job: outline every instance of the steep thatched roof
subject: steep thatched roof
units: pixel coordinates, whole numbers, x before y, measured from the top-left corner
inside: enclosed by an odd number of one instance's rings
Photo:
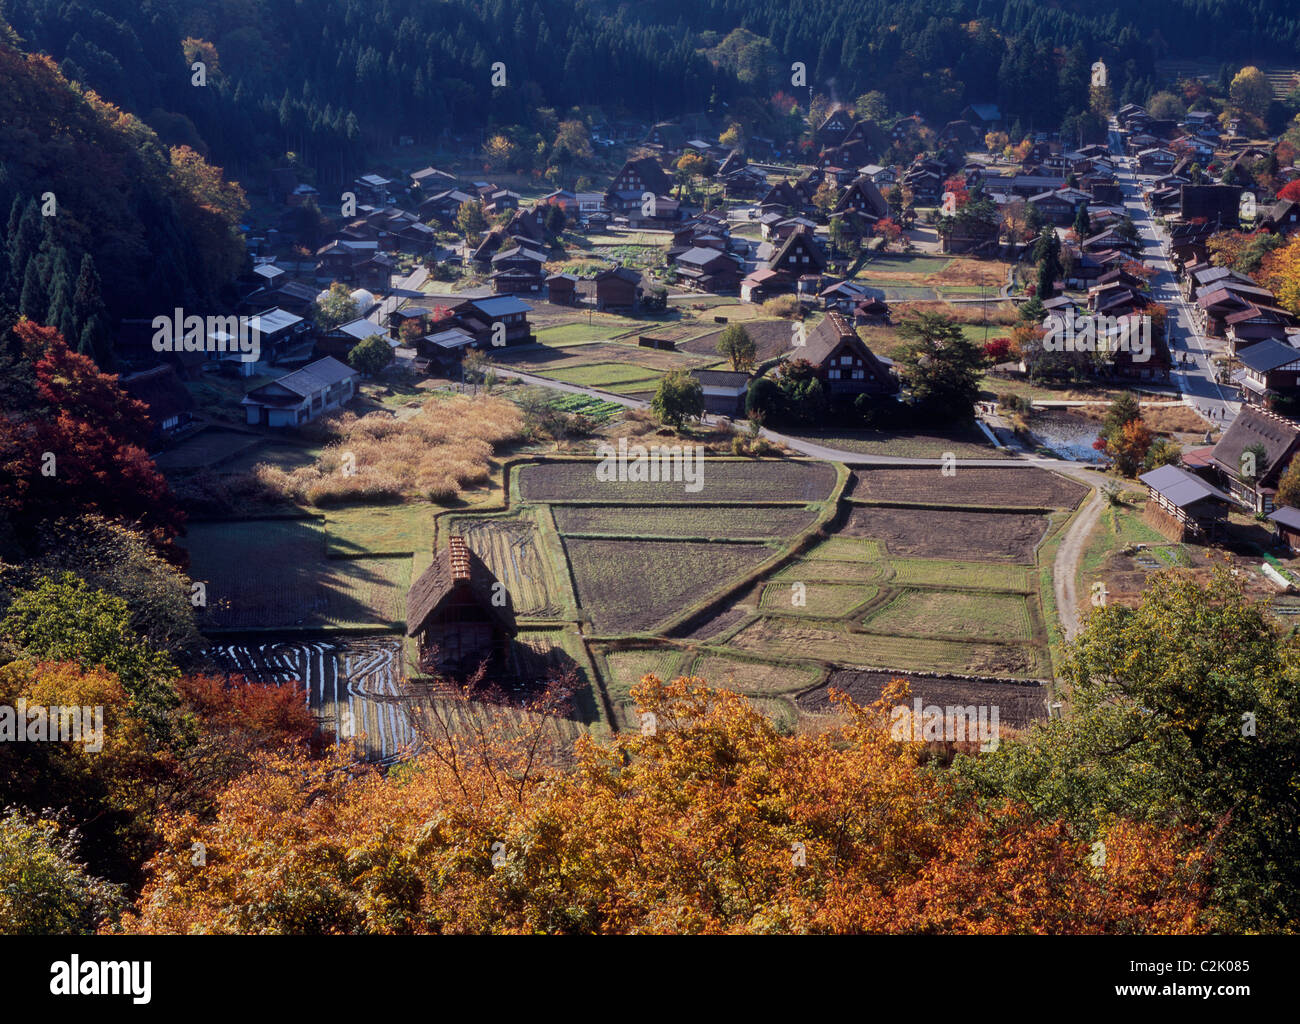
[[[498,581],[486,564],[469,548],[462,537],[454,536],[449,539],[448,547],[437,553],[432,563],[411,586],[407,599],[407,636],[414,636],[422,630],[430,617],[459,584],[467,584],[476,601],[501,629],[513,636],[517,631],[511,597],[505,590],[506,602],[504,606],[493,605],[493,587]]]
[[[1263,455],[1257,468],[1257,478],[1261,484],[1268,485],[1282,469],[1285,462],[1300,443],[1300,425],[1275,414],[1248,406],[1242,409],[1214,447],[1212,462],[1231,476],[1239,476],[1242,453],[1253,445],[1262,445]]]

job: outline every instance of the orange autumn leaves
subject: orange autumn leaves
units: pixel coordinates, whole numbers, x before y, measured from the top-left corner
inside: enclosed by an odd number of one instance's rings
[[[342,760],[275,751],[222,793],[211,822],[180,814],[164,821],[168,849],[157,857],[130,932],[476,932],[687,932],[1132,933],[1202,931],[1199,856],[1177,831],[1116,821],[1099,837],[1106,855],[1062,824],[1035,820],[1025,806],[1003,800],[982,805],[948,773],[926,768],[919,747],[890,740],[884,711],[907,698],[901,683],[873,709],[843,703],[844,727],[816,736],[782,736],[741,697],[684,678],[668,684],[647,676],[633,694],[656,724],[652,735],[624,734],[607,743],[579,740],[572,765],[543,765],[537,732],[426,727],[422,756],[386,775]]]

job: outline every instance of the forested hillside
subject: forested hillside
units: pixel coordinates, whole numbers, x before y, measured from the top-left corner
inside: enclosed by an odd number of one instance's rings
[[[1131,0],[1049,3],[1020,0],[951,0],[942,4],[880,0],[716,0],[613,3],[602,0],[394,0],[381,6],[357,0],[319,0],[307,6],[290,0],[91,0],[8,0],[5,13],[30,50],[52,54],[65,74],[145,119],[167,143],[192,145],[241,177],[260,169],[266,153],[291,151],[326,181],[353,174],[368,147],[391,144],[399,133],[425,142],[452,131],[477,139],[487,125],[531,124],[539,110],[585,105],[649,119],[725,106],[760,127],[772,93],[791,90],[788,68],[795,59],[806,63],[810,88],[848,100],[870,89],[883,91],[892,109],[951,119],[969,102],[999,102],[1008,121],[1055,131],[1065,117],[1087,107],[1086,70],[1091,60],[1107,59],[1117,101],[1143,101],[1155,85],[1154,62],[1163,57],[1196,57],[1218,62],[1290,58],[1300,47],[1300,13],[1283,0],[1226,3],[1186,0],[1150,5]],[[207,86],[194,88],[189,67],[198,58],[207,65]],[[506,65],[507,87],[490,88],[490,68],[498,60]],[[739,28],[743,45],[719,46]]]
[[[75,348],[94,356],[101,365],[111,365],[110,326],[121,315],[152,315],[175,304],[212,301],[240,267],[244,248],[235,228],[244,209],[242,193],[187,146],[168,147],[144,122],[68,82],[48,57],[24,54],[0,41],[0,210],[8,243],[0,248],[0,310],[57,327]]]

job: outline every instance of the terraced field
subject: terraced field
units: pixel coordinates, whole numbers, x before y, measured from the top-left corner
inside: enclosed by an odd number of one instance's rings
[[[576,460],[561,462],[533,463],[519,468],[517,477],[521,498],[526,501],[555,503],[574,502],[616,503],[631,505],[650,503],[711,504],[781,502],[812,502],[826,500],[836,483],[836,470],[831,464],[801,461],[706,460],[702,466],[703,488],[697,493],[685,492],[681,482],[623,482],[598,480],[596,476],[597,461]]]
[[[579,604],[598,634],[641,633],[714,593],[770,557],[774,550],[763,544],[715,544],[686,541],[626,541],[565,538],[564,545],[575,582]]]
[[[625,537],[716,538],[734,540],[788,539],[808,529],[816,519],[817,510],[801,508],[758,508],[738,506],[712,506],[691,508],[611,506],[558,506],[553,510],[557,527],[562,534]]]
[[[846,496],[851,500],[901,502],[944,505],[1019,508],[1075,508],[1089,491],[1085,485],[1050,471],[1035,467],[1017,468],[961,467],[951,476],[944,476],[938,467],[881,468],[856,468]]]
[[[770,583],[764,586],[760,602],[760,609],[778,614],[800,615],[823,618],[844,618],[877,596],[879,592],[878,587],[846,584],[794,582],[790,584]]]
[[[881,541],[891,556],[1005,561],[1033,564],[1035,550],[1045,535],[1049,524],[1046,517],[1019,513],[976,512],[919,508],[890,508],[857,506],[849,516],[841,536],[874,538]]]
[[[894,678],[905,678],[910,686],[912,699],[920,697],[924,705],[953,706],[985,705],[998,707],[1000,725],[1023,729],[1047,718],[1047,689],[1039,684],[910,675],[903,673],[840,670],[831,673],[825,682],[799,695],[795,701],[802,712],[815,715],[835,712],[835,707],[830,698],[831,689],[842,691],[860,705],[869,705],[879,698],[885,686]]]
[[[904,590],[863,621],[862,627],[868,631],[906,636],[932,636],[947,639],[969,639],[1030,642],[1035,634],[1027,597],[1016,594],[996,593],[980,594],[932,590]]]
[[[755,695],[796,692],[816,685],[824,673],[817,666],[752,661],[710,651],[697,655],[688,669],[688,674],[707,680],[712,684],[745,693]]]
[[[897,586],[918,585],[924,586],[965,588],[1030,593],[1034,588],[1030,569],[1021,566],[982,562],[967,562],[931,559],[890,559],[888,564],[892,573],[890,582]]]
[[[870,668],[886,667],[923,672],[955,672],[963,674],[1039,678],[1051,671],[1043,651],[1028,645],[962,642],[911,636],[905,637],[859,633],[782,616],[762,618],[744,628],[730,641],[730,645],[747,652],[784,659],[809,658],[835,665]]]

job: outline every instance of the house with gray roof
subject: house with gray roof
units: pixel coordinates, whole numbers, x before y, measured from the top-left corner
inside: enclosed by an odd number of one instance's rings
[[[323,414],[340,408],[354,397],[358,372],[333,357],[325,357],[249,392],[241,402],[248,424],[275,427],[293,427],[312,421]]]

